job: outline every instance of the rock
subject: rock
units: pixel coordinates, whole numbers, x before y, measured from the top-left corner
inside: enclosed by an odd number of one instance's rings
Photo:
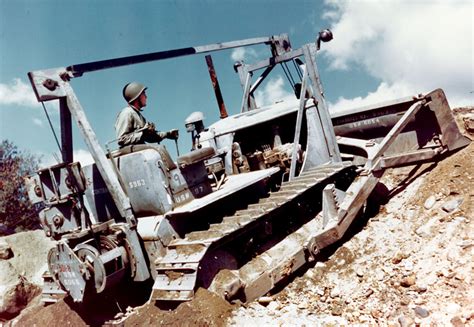
[[[453,327],[464,327],[465,325],[462,318],[458,316],[454,316],[456,317],[453,317],[450,321]]]
[[[421,307],[418,306],[414,308],[415,314],[420,317],[423,318],[425,318],[429,316],[429,311]]]
[[[320,295],[318,296],[323,296],[325,293],[325,289],[321,287],[317,286],[315,290],[316,294]]]
[[[402,296],[400,299],[400,304],[403,305],[409,305],[411,301],[409,297],[405,296]]]
[[[326,264],[322,262],[317,262],[315,266],[315,268],[325,268],[326,266]]]
[[[443,187],[441,190],[442,195],[445,197],[449,196],[451,192],[451,189],[448,187]]]
[[[470,240],[463,240],[458,243],[458,246],[462,247],[460,248],[462,249],[466,249],[471,247],[474,246],[474,243]]]
[[[417,282],[416,287],[416,291],[419,293],[423,293],[427,291],[427,285],[425,284],[420,283],[419,285]]]
[[[431,209],[434,205],[436,201],[436,197],[433,195],[431,195],[431,196],[427,198],[424,204],[424,208],[427,210]]]
[[[461,307],[459,304],[453,302],[451,303],[447,303],[449,304],[445,305],[446,311],[447,312],[454,315],[458,313],[460,311]]]
[[[341,316],[343,312],[344,304],[339,302],[335,301],[332,306],[331,310],[331,314],[337,316]]]
[[[374,293],[373,289],[369,289],[364,293],[364,297],[368,298],[368,297]]]
[[[426,238],[430,237],[431,233],[431,226],[423,225],[416,229],[415,233],[419,236],[423,238]]]
[[[309,306],[307,302],[302,302],[298,304],[297,308],[303,310],[303,309],[307,309]]]
[[[449,201],[443,204],[442,209],[446,212],[450,213],[457,209],[462,203],[463,202],[463,198],[458,198]]]
[[[414,267],[414,263],[411,261],[406,260],[405,262],[404,260],[404,266],[403,266],[406,271],[412,271]]]
[[[273,298],[269,296],[263,296],[258,299],[258,303],[263,305],[267,305],[274,300],[273,299]]]
[[[463,319],[466,320],[473,320],[474,322],[474,311],[472,312],[467,312],[463,315]]]
[[[470,116],[464,117],[463,118],[464,127],[467,132],[473,133],[474,131],[474,115],[471,114]]]
[[[4,239],[0,239],[0,260],[7,260],[13,257],[13,252],[10,246]]]
[[[398,319],[398,321],[400,325],[400,327],[407,327],[413,325],[413,320],[411,318],[403,316],[400,316]]]
[[[332,298],[336,298],[336,297],[340,296],[340,290],[337,288],[333,288],[330,293],[330,297]]]
[[[449,270],[447,269],[443,269],[442,271],[442,275],[448,279],[452,279],[456,274],[455,272],[450,269]]]
[[[275,311],[279,309],[280,308],[280,304],[276,301],[273,301],[268,304],[267,309],[270,311]]]
[[[313,279],[317,276],[316,275],[314,271],[310,269],[310,271],[309,269],[306,273],[306,275],[309,279]]]
[[[377,319],[382,317],[383,316],[382,312],[376,309],[372,309],[371,312],[372,317],[376,318]]]
[[[418,305],[422,305],[426,304],[426,300],[421,297],[419,297],[414,300],[414,304]]]
[[[364,275],[364,271],[362,267],[358,267],[356,271],[356,275],[359,277],[363,277]]]
[[[8,319],[16,315],[25,308],[28,303],[35,297],[41,293],[40,287],[36,285],[31,283],[23,277],[21,276],[16,284],[6,285],[2,285],[3,290],[0,293],[0,316]]]
[[[406,254],[400,251],[398,251],[394,256],[391,261],[392,261],[393,264],[397,264],[399,263],[404,259],[408,257]]]
[[[414,275],[410,275],[403,278],[402,279],[400,282],[400,285],[404,287],[409,287],[415,284],[416,283],[416,279]]]
[[[385,272],[380,269],[377,269],[375,272],[375,277],[378,281],[382,281],[383,280],[385,275],[384,273]]]

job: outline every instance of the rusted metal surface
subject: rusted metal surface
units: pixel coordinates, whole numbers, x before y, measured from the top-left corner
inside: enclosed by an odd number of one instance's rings
[[[228,117],[228,115],[222,95],[221,91],[215,70],[211,55],[206,55],[206,61],[212,84],[215,94],[217,102],[219,108],[220,116],[221,119]]]

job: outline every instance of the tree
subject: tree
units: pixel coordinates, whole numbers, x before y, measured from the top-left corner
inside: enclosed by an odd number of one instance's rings
[[[23,177],[33,173],[37,170],[40,158],[20,150],[11,142],[7,140],[2,140],[0,147],[0,235],[13,233],[17,229],[35,229],[39,227],[39,222],[37,216],[37,210],[29,201],[26,188],[24,184]]]

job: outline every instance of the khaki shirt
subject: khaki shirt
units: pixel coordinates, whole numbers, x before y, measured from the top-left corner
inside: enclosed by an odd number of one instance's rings
[[[140,112],[140,111],[130,106],[126,106],[118,115],[115,124],[116,136],[118,140],[118,144],[122,146],[134,144],[143,144],[143,131],[137,132],[137,130],[144,127],[146,123],[146,120]]]
[[[140,111],[132,106],[126,106],[118,115],[115,124],[116,136],[120,147],[137,144],[143,144],[146,142],[160,142],[168,133],[162,132],[151,133],[145,130],[139,132],[138,130],[146,126],[147,121]]]

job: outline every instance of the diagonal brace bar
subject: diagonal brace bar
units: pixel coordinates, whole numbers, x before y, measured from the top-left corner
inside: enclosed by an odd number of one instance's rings
[[[410,120],[423,106],[427,104],[427,100],[421,100],[414,103],[404,114],[391,130],[384,138],[378,146],[377,151],[370,156],[366,164],[366,168],[370,170],[376,170],[380,163],[382,157],[384,153],[410,121]]]

